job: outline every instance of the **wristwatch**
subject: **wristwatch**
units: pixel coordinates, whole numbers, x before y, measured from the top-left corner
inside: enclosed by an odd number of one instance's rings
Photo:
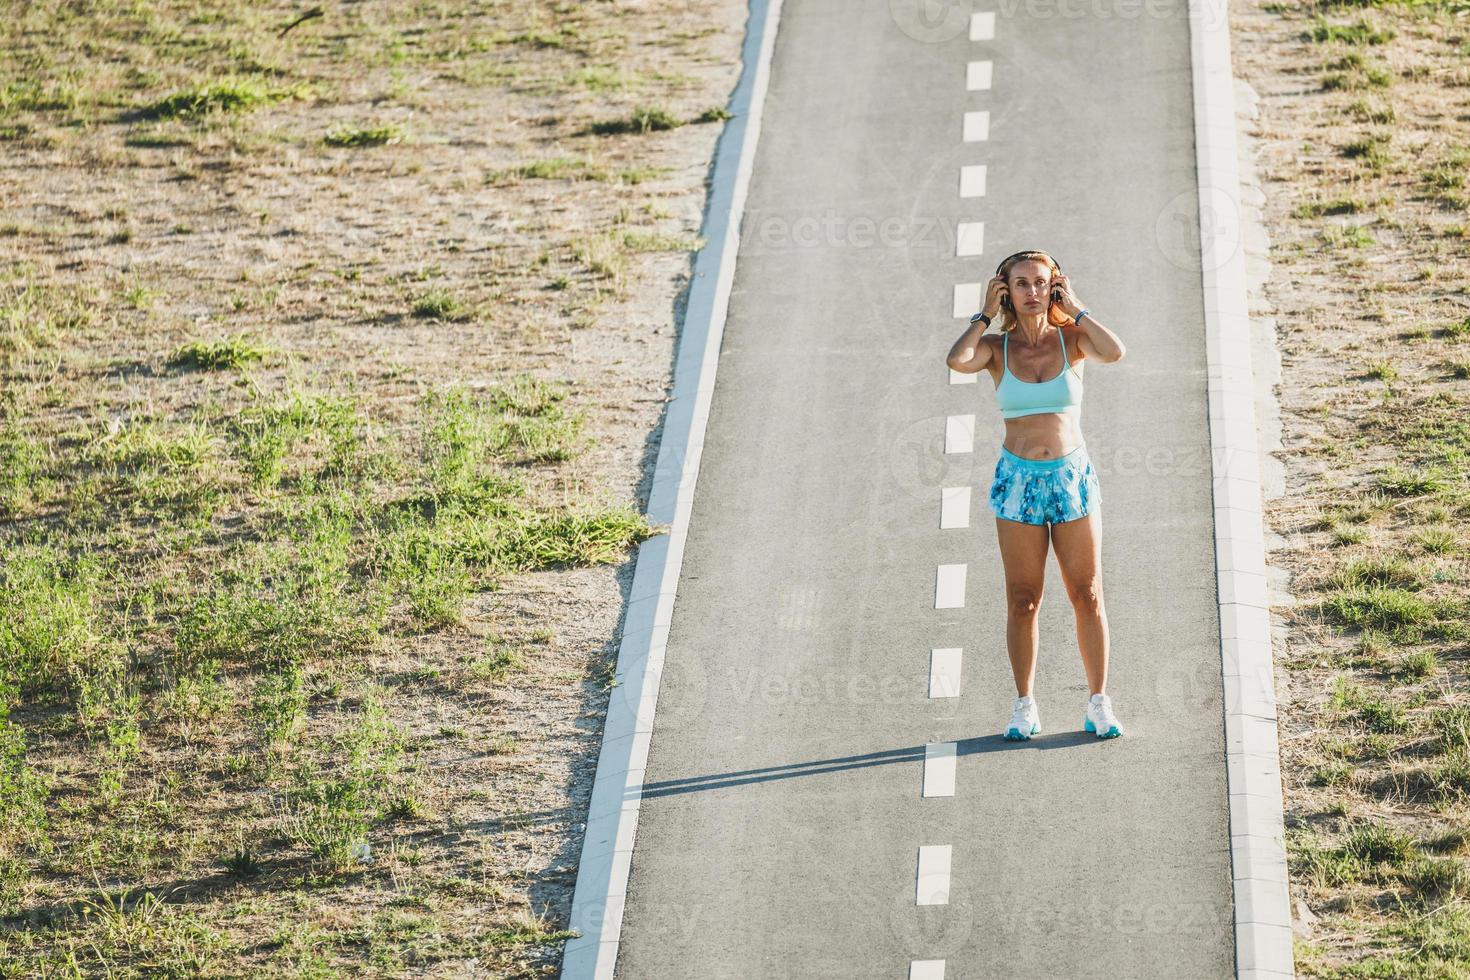
[[[978,312],[970,317],[969,322],[972,323],[983,321],[988,326],[992,323],[992,318],[984,313],[983,312]]]

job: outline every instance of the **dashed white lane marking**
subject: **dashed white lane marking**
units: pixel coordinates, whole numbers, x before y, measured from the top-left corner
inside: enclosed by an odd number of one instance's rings
[[[929,698],[951,698],[960,696],[961,678],[962,648],[932,648],[931,653],[929,684]]]
[[[911,961],[909,973],[909,980],[944,980],[945,960],[919,960]]]
[[[957,318],[967,318],[976,312],[980,311],[983,298],[982,293],[983,283],[959,283],[954,286],[953,316]]]
[[[970,414],[948,416],[946,420],[945,437],[945,454],[973,452],[975,423],[975,414]]]
[[[935,595],[935,608],[960,608],[964,607],[965,591],[965,584],[967,565],[963,563],[942,564],[937,567]]]
[[[956,246],[956,257],[974,256],[983,254],[984,248],[984,222],[960,222],[957,227]]]
[[[810,588],[792,590],[784,597],[777,611],[777,622],[780,627],[793,630],[808,630],[813,628],[818,621],[819,597],[817,590]]]
[[[984,197],[986,193],[987,166],[983,164],[962,166],[960,173],[960,198]]]
[[[963,133],[963,141],[968,142],[984,141],[988,139],[989,129],[989,112],[984,110],[964,112]]]
[[[920,846],[916,879],[916,904],[921,905],[948,904],[952,853],[950,845]],[[922,797],[953,797],[956,789],[957,742],[926,743],[922,787]],[[959,697],[962,648],[932,648],[930,661],[929,698]],[[964,603],[966,564],[939,565],[936,578],[935,608],[961,608]],[[970,486],[942,488],[940,528],[968,528],[971,492]],[[945,452],[973,452],[974,415],[947,417]],[[961,257],[982,255],[984,248],[984,222],[960,222],[957,227],[956,256]],[[981,307],[984,283],[962,283],[954,285],[953,316],[966,318]],[[961,166],[959,194],[962,199],[986,196],[987,167],[982,164]],[[989,111],[966,111],[963,120],[963,142],[977,142],[989,140]],[[966,70],[966,90],[990,90],[993,82],[993,61],[969,61]],[[944,980],[945,960],[911,960],[908,980]],[[995,12],[976,12],[971,14],[969,38],[973,41],[994,39]],[[975,383],[979,376],[949,370],[949,384]]]
[[[966,486],[942,488],[940,527],[944,529],[969,527],[969,517],[971,498],[971,486]]]
[[[957,742],[943,742],[941,743],[927,743],[925,753],[925,761],[921,796],[926,797],[953,797],[955,793],[957,758]]]
[[[950,878],[952,849],[950,845],[923,845],[919,847],[916,883],[916,905],[938,905],[949,904]]]

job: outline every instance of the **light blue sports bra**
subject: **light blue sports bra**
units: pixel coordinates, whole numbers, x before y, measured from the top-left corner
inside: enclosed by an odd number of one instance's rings
[[[1041,413],[1080,412],[1083,390],[1083,379],[1071,370],[1065,347],[1065,341],[1059,328],[1057,333],[1062,345],[1064,368],[1055,378],[1041,382],[1027,382],[1016,377],[1008,368],[1008,343],[1010,332],[1006,331],[1003,343],[1003,375],[995,390],[997,402],[1005,419]]]

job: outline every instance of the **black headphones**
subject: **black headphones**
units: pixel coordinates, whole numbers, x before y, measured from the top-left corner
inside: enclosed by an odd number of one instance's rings
[[[1013,259],[1030,255],[1041,250],[1024,250],[1008,256],[999,263],[996,270],[996,275],[1000,275],[1002,269]],[[1008,311],[1012,309],[1008,290],[1002,297],[1001,304],[1003,309]],[[1061,271],[1060,263],[1049,253],[1041,253],[1049,256],[1057,271]],[[1055,288],[1051,295],[1052,303],[1060,302],[1060,294]]]

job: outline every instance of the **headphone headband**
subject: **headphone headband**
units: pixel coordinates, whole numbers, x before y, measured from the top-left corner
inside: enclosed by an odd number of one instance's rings
[[[1061,268],[1060,264],[1051,253],[1040,250],[1033,249],[1029,249],[1014,253],[1002,260],[998,265],[995,273],[999,275],[1001,270],[1009,262],[1014,259],[1025,256],[1031,255],[1038,252],[1048,256],[1059,272]]]

